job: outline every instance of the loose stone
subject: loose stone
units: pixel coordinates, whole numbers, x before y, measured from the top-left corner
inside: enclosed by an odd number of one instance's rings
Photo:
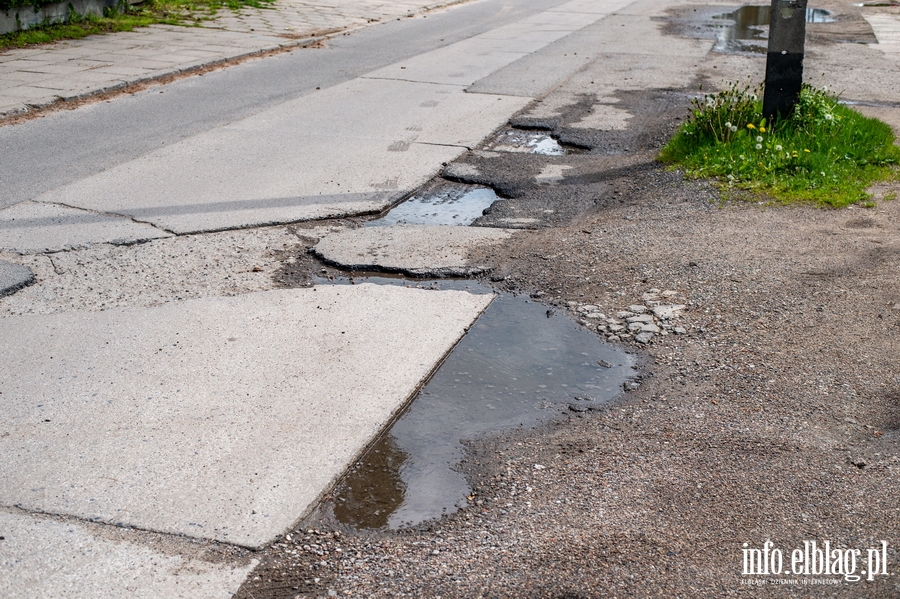
[[[657,306],[652,309],[654,315],[661,320],[669,320],[680,316],[685,307],[684,305],[671,304],[669,305],[663,305]]]
[[[634,316],[627,318],[627,322],[632,323],[644,323],[649,324],[654,322],[654,317],[649,314],[641,314],[643,315]]]
[[[647,344],[653,338],[654,334],[651,332],[640,332],[634,339],[640,343]]]

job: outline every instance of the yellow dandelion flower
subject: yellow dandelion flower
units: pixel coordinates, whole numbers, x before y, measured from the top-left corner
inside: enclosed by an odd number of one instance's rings
[[[806,149],[804,149],[805,154],[806,153],[810,153],[810,150]]]
[[[751,123],[748,123],[746,127],[749,129],[756,129],[755,125]]]
[[[763,126],[759,127],[759,131],[762,133],[765,133],[766,131],[765,127],[761,127]]]

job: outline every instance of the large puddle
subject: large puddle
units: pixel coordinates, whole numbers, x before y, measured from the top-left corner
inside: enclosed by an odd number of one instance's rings
[[[767,53],[767,34],[766,29],[770,23],[771,8],[768,4],[764,6],[743,6],[732,12],[714,16],[713,18],[732,21],[732,25],[724,25],[717,28],[715,49],[720,51],[739,52],[752,52]],[[806,8],[806,23],[829,23],[835,20],[830,12],[824,9]]]
[[[450,182],[442,182],[438,185],[428,187],[420,193],[394,207],[383,217],[367,222],[365,226],[382,226],[402,224],[415,225],[448,225],[467,226],[483,215],[484,211],[499,198],[493,190],[486,187]]]
[[[455,469],[464,455],[463,441],[522,426],[532,426],[569,412],[579,413],[603,405],[619,395],[626,380],[634,374],[633,357],[601,341],[562,314],[556,314],[525,296],[499,295],[485,311],[406,410],[357,463],[335,490],[334,516],[341,522],[361,529],[400,528],[433,519],[464,506],[471,491],[463,475]],[[491,292],[474,281],[442,281],[418,285],[439,288],[463,288],[476,293]]]

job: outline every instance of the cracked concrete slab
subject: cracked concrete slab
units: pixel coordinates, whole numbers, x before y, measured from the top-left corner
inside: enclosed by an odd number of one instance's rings
[[[369,73],[363,77],[313,93],[236,122],[198,135],[38,197],[42,201],[131,216],[178,233],[211,231],[377,212],[398,201],[437,173],[437,165],[454,161],[467,147],[472,147],[528,103],[530,97],[466,93],[463,88],[573,32],[607,17],[614,11],[630,4],[627,0],[605,0],[593,3],[578,0]]]
[[[331,137],[344,143],[357,138],[383,140],[390,144],[422,144],[473,147],[509,115],[526,105],[527,100],[495,94],[485,99],[464,93],[460,85],[436,84],[407,81],[395,81],[361,77],[306,97],[277,106],[266,112],[232,124],[228,128],[251,132],[269,132],[274,129],[291,126],[299,119],[302,133],[312,136]],[[306,147],[310,151],[324,151],[317,143]]]
[[[197,139],[169,147],[41,196],[37,200],[62,201],[93,209],[117,211],[182,234],[262,226],[379,212],[394,203],[433,176],[436,164],[452,160],[466,150],[462,148],[416,144],[410,152],[390,151],[390,141],[356,139],[351,143],[335,144],[333,138],[296,135],[288,145],[276,144],[265,132],[251,133],[234,129],[218,129]]]
[[[95,243],[129,244],[168,237],[172,234],[147,224],[136,222],[128,218],[92,212],[63,205],[28,201],[0,210],[0,248],[26,254],[59,251],[82,247]]]
[[[451,162],[527,104],[527,99],[465,93],[461,87],[406,82],[357,79],[278,106],[232,124],[203,133],[38,197],[38,201],[62,203],[98,211],[125,214],[179,233],[221,230],[377,212],[400,200],[434,176],[442,163]]]
[[[262,546],[303,516],[403,405],[489,302],[492,296],[366,284],[354,286],[324,286],[185,301],[147,308],[0,318],[0,393],[0,453],[5,457],[0,477],[0,504],[252,547]]]
[[[12,263],[6,261],[0,260],[0,297],[13,293],[24,287],[30,285],[34,280],[34,275],[30,268],[26,266]]]
[[[204,559],[199,557],[204,551],[183,541],[170,539],[160,542],[154,535],[18,511],[0,510],[0,595],[7,599],[55,598],[60,599],[117,599],[124,596],[146,599],[229,599],[258,562],[248,557]]]
[[[424,277],[469,276],[483,272],[485,267],[469,262],[468,255],[472,250],[508,239],[514,231],[493,228],[414,225],[397,225],[380,227],[366,227],[333,233],[322,238],[313,249],[316,255],[328,262],[350,270],[395,272]]]

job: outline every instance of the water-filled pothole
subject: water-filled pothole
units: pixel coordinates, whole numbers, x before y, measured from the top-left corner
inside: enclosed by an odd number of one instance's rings
[[[767,52],[767,34],[764,29],[770,24],[771,10],[770,5],[760,6],[750,6],[741,7],[732,12],[714,16],[713,19],[731,20],[733,25],[724,25],[717,28],[715,49],[721,51],[736,52],[756,52],[763,53]],[[823,9],[806,8],[806,23],[830,23],[835,21],[831,12]]]
[[[567,318],[524,296],[499,295],[475,323],[406,410],[354,466],[334,491],[334,516],[341,522],[361,529],[400,528],[433,519],[464,506],[471,491],[463,474],[455,469],[465,454],[462,442],[521,426],[533,426],[568,412],[579,413],[602,406],[620,394],[624,382],[633,375],[634,357],[605,343]],[[469,280],[427,283],[435,288],[464,288],[474,292],[490,291]]]
[[[491,151],[528,153],[552,156],[559,156],[584,152],[584,149],[562,144],[546,133],[538,131],[515,129],[508,129],[499,133],[485,149]]]
[[[367,222],[365,226],[381,226],[402,224],[447,225],[467,226],[483,215],[484,211],[499,199],[492,188],[445,181],[427,187],[411,198],[397,205],[381,218]]]

